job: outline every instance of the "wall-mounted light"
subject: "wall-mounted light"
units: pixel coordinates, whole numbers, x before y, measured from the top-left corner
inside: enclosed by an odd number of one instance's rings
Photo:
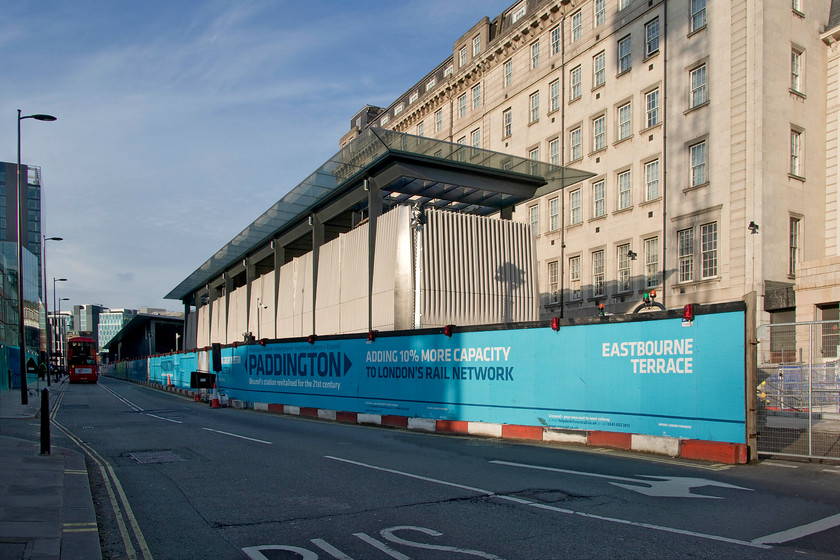
[[[637,258],[637,253],[631,250],[629,250],[627,254],[628,257],[632,260],[636,260]]]
[[[748,226],[748,228],[751,234],[757,234],[759,230],[759,225],[757,224],[753,221],[751,221]]]

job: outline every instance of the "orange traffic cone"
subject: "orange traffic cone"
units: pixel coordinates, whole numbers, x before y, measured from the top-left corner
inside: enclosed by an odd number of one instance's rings
[[[215,383],[214,383],[213,387],[213,391],[211,399],[211,408],[221,408],[221,405],[218,392]]]

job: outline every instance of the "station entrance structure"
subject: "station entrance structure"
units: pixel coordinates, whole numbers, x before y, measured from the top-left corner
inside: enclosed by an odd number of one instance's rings
[[[454,323],[463,325],[519,322],[538,319],[538,300],[533,239],[529,225],[511,221],[514,206],[592,177],[590,173],[506,154],[378,128],[368,128],[300,183],[165,296],[182,301],[185,307],[185,348],[201,348],[213,343],[229,344],[256,339],[397,330]]]

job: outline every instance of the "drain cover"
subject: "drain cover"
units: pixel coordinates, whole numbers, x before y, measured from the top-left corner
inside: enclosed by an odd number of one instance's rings
[[[171,462],[184,461],[184,458],[171,450],[161,450],[157,451],[137,451],[128,453],[130,457],[140,464],[154,464]]]

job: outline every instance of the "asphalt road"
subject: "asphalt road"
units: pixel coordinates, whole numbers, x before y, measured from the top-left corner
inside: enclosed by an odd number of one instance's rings
[[[53,444],[67,447],[78,445],[87,457],[105,558],[326,559],[502,558],[506,559],[663,558],[840,558],[840,465],[769,461],[755,466],[725,466],[610,451],[440,435],[352,425],[209,406],[126,382],[104,378],[96,385],[72,385],[54,398]]]

